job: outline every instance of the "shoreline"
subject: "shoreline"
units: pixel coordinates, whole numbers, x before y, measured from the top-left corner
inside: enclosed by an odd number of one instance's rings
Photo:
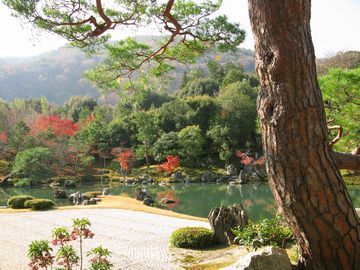
[[[44,211],[36,211],[29,209],[16,209],[8,208],[0,209],[0,214],[20,213],[31,212],[49,212],[67,210],[95,209],[117,209],[133,211],[141,212],[160,215],[165,216],[185,219],[198,221],[202,221],[207,222],[207,219],[199,217],[173,212],[172,210],[163,209],[144,205],[142,202],[132,198],[118,195],[109,195],[105,196],[100,196],[101,200],[98,204],[94,205],[76,205],[55,207],[55,208]]]

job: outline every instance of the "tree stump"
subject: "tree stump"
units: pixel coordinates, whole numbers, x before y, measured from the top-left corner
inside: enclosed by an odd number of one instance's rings
[[[234,204],[233,206],[225,207],[218,207],[211,210],[208,216],[208,219],[212,228],[214,232],[214,237],[219,243],[228,245],[234,242],[235,236],[231,229],[238,227],[242,228],[248,224],[248,218],[242,205],[240,204]]]

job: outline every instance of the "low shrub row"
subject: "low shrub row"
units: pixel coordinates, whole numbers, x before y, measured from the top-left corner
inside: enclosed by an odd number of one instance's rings
[[[16,196],[12,196],[7,202],[8,207],[15,209],[23,209],[30,208],[34,210],[45,210],[53,208],[55,204],[52,200],[35,198],[31,196],[25,195],[18,195]]]

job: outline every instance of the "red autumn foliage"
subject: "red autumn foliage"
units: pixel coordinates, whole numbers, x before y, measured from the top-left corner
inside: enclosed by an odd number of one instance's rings
[[[236,151],[236,156],[240,158],[240,162],[246,166],[247,165],[263,165],[265,162],[265,157],[263,156],[256,160],[253,158],[249,156],[245,153],[243,153],[239,150]]]
[[[167,162],[165,162],[157,166],[157,170],[160,171],[164,171],[165,175],[167,175],[173,173],[177,167],[178,168],[180,165],[180,160],[178,156],[167,155]]]
[[[6,131],[2,131],[1,133],[0,131],[0,142],[4,143],[2,144],[7,144],[7,135]]]
[[[75,135],[76,132],[79,131],[79,126],[70,119],[61,119],[58,115],[54,115],[52,116],[41,116],[36,119],[32,126],[31,131],[32,134],[36,135],[40,132],[45,132],[49,129],[51,129],[57,137],[66,136],[71,136]]]
[[[126,171],[127,172],[131,171],[132,167],[132,162],[134,157],[134,153],[132,149],[126,148],[121,150],[121,152],[117,154],[116,159],[119,163],[122,169]]]

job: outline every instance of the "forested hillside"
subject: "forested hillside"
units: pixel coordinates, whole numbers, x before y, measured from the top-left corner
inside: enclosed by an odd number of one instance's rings
[[[38,56],[27,58],[4,58],[0,59],[0,97],[6,100],[11,100],[15,98],[30,98],[43,96],[53,103],[62,104],[72,96],[77,95],[87,95],[98,99],[99,95],[95,88],[84,78],[84,71],[88,70],[101,61],[105,56],[94,56],[90,58],[85,55],[81,50],[73,47],[64,47]],[[232,62],[236,64],[241,63],[246,72],[254,72],[254,56],[253,52],[249,50],[240,49],[237,53],[218,54],[212,53],[202,57],[194,65],[190,66],[178,65],[171,75],[174,79],[170,86],[169,92],[173,92],[178,88],[183,72],[195,67],[207,71],[206,62],[212,59],[221,63]],[[146,42],[150,39],[157,39],[152,37],[138,37],[139,40]]]

